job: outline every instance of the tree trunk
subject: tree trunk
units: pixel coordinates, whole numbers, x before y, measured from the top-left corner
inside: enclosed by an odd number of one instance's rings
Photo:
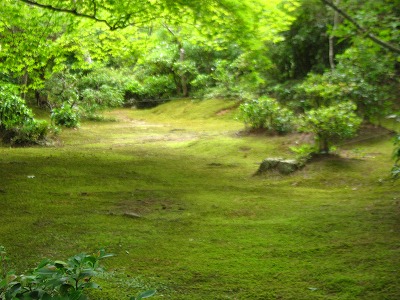
[[[335,68],[335,63],[334,59],[335,55],[334,50],[334,35],[331,33],[329,37],[329,59],[331,70],[334,70]],[[339,13],[335,10],[334,9],[333,26],[333,31],[335,31],[338,25],[339,19]],[[340,0],[337,0],[335,4],[337,6],[340,4]]]
[[[42,94],[39,89],[38,91],[36,88],[35,92],[35,96],[38,108],[39,107],[45,107],[45,106],[47,103],[47,96]],[[44,67],[40,69],[40,75],[39,75],[42,82],[45,82],[45,79],[46,67]]]
[[[183,91],[182,92],[183,97],[188,97],[189,95],[188,82],[187,76],[184,71],[180,74],[179,72],[175,72],[175,75],[178,75],[180,78],[180,82],[179,87],[177,84],[177,90],[179,95],[179,91]],[[184,50],[182,42],[177,35],[173,32],[171,28],[165,24],[162,25],[173,35],[173,36],[178,47],[179,51],[179,60],[182,64],[185,60],[185,50]]]
[[[21,98],[25,100],[26,100],[27,89],[28,83],[28,73],[26,70],[24,74],[22,77],[23,92],[21,94]]]
[[[181,81],[182,91],[183,97],[188,97],[189,95],[188,89],[187,78],[186,74],[183,72],[181,75]],[[180,47],[180,61],[182,64],[185,60],[185,51],[183,47]]]
[[[318,144],[319,149],[319,153],[321,154],[325,154],[329,153],[329,145],[328,138],[322,136],[318,136],[318,140],[319,146]]]

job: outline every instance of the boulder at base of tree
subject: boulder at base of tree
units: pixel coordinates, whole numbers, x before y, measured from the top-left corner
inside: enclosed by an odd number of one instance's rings
[[[261,163],[259,168],[255,175],[259,175],[270,171],[278,171],[279,173],[287,175],[296,171],[303,167],[304,164],[298,161],[293,159],[273,158],[267,158]]]

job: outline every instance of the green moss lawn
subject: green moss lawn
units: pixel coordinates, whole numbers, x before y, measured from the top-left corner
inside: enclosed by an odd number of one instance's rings
[[[91,299],[121,300],[149,288],[157,288],[156,299],[400,299],[400,220],[399,215],[400,183],[391,181],[389,175],[393,145],[389,135],[366,135],[339,147],[335,156],[315,160],[298,172],[288,176],[272,173],[260,176],[253,176],[262,160],[268,157],[295,157],[288,147],[304,142],[308,137],[303,135],[271,136],[264,134],[245,135],[242,124],[234,119],[236,102],[211,100],[200,102],[180,99],[149,110],[121,109],[107,112],[107,121],[83,123],[79,130],[63,130],[55,147],[0,148],[0,244],[7,248],[14,269],[20,272],[32,267],[43,258],[64,259],[74,254],[104,248],[116,256],[104,261],[107,272],[97,279],[104,290],[91,292]]]

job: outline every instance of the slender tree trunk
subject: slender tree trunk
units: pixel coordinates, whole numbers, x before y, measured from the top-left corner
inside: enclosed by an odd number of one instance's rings
[[[21,98],[25,100],[26,100],[27,87],[28,83],[28,73],[26,70],[24,74],[22,77],[23,93],[22,91]]]
[[[183,97],[188,97],[189,95],[188,82],[187,76],[184,71],[181,75],[178,71],[174,73],[179,76],[180,80],[179,87],[177,84],[177,92],[182,91],[182,93]],[[182,42],[177,35],[173,32],[171,28],[165,24],[163,24],[163,25],[173,36],[178,47],[179,55],[179,60],[182,64],[185,60],[185,51]]]
[[[319,149],[319,153],[324,154],[328,154],[329,152],[329,143],[327,138],[320,136],[319,135],[318,140],[319,146],[318,144]]]
[[[334,70],[335,68],[335,64],[334,57],[335,59],[334,44],[334,35],[331,33],[329,37],[329,59],[331,70]],[[339,19],[339,13],[335,10],[334,9],[333,26],[333,31],[335,31],[338,25]],[[337,0],[335,4],[337,7],[340,3],[340,0]]]
[[[36,89],[35,92],[35,97],[37,102],[37,106],[40,107],[44,107],[47,102],[47,96],[42,94],[39,90]],[[43,83],[45,80],[46,67],[42,67],[40,71],[40,79],[41,79]]]
[[[187,80],[187,77],[185,73],[182,73],[181,75],[181,79],[182,93],[184,97],[188,97],[189,96]],[[185,52],[184,48],[180,45],[180,61],[182,64],[185,60]]]

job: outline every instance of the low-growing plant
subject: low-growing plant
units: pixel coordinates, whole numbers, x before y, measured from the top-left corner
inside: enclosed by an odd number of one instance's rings
[[[26,121],[22,124],[20,126],[16,126],[8,130],[8,134],[5,135],[9,137],[7,141],[14,145],[17,144],[24,144],[39,143],[45,140],[49,132],[49,125],[47,121],[43,120],[30,119]]]
[[[250,126],[250,128],[255,129],[261,129],[265,128],[267,115],[266,111],[263,107],[264,103],[259,101],[260,100],[253,100],[244,103],[239,106],[239,112],[238,119],[244,122],[246,126]]]
[[[106,108],[121,106],[124,100],[124,96],[125,86],[127,81],[122,73],[113,69],[101,68],[94,68],[91,72],[81,73],[75,73],[68,69],[58,73],[53,74],[46,82],[45,90],[48,96],[48,103],[55,115],[56,124],[71,127],[75,127],[79,124],[74,120],[77,116],[73,109],[79,109],[80,113],[80,117],[87,117],[91,118],[95,117],[98,112]],[[69,105],[71,109],[67,108]]]
[[[296,154],[296,159],[300,161],[305,161],[303,162],[310,160],[314,154],[315,154],[319,151],[318,150],[315,146],[316,145],[305,144],[301,144],[303,145],[289,147],[291,148],[289,149]]]
[[[288,109],[283,107],[278,106],[277,110],[276,110],[274,115],[270,120],[270,128],[280,134],[284,134],[292,131],[294,127],[295,119],[294,113]]]
[[[10,85],[0,85],[0,126],[5,129],[9,129],[22,124],[27,121],[33,119],[33,114],[31,110],[27,106],[24,100],[17,95],[14,87]]]
[[[51,113],[51,118],[55,125],[64,126],[70,128],[74,128],[79,126],[79,118],[80,120],[79,112],[69,104],[64,104],[59,108],[54,108]]]
[[[97,253],[92,255],[80,254],[74,256],[65,261],[54,261],[47,259],[43,260],[36,268],[23,275],[17,275],[11,271],[2,279],[0,287],[0,299],[10,300],[11,299],[77,299],[81,300],[85,299],[84,290],[88,288],[99,288],[99,286],[90,279],[103,270],[99,265],[99,261],[104,258],[111,256],[102,250]]]
[[[84,292],[88,289],[97,289],[101,287],[91,279],[104,270],[100,265],[100,261],[113,255],[101,250],[91,255],[83,253],[72,256],[65,261],[45,259],[34,269],[22,275],[18,275],[13,271],[8,270],[8,259],[4,247],[0,246],[0,300],[28,300],[41,299],[45,300],[49,299],[60,300],[84,300],[88,299]],[[130,300],[137,300],[147,298],[153,296],[156,290],[145,291],[141,293],[136,297],[131,297]]]
[[[286,108],[280,106],[278,102],[274,99],[265,97],[257,100],[248,101],[244,103],[239,106],[239,112],[238,119],[244,122],[248,126],[253,129],[265,129],[274,131],[280,134],[286,133],[291,131],[294,127],[294,115],[291,111]]]
[[[315,134],[315,139],[319,154],[320,153],[329,153],[333,144],[344,139],[353,137],[356,133],[363,120],[355,114],[356,105],[351,102],[346,102],[338,104],[311,110],[306,112],[303,118],[301,128],[305,132],[310,132]]]
[[[0,131],[3,141],[13,144],[27,144],[38,143],[46,138],[49,128],[47,122],[42,120],[36,120],[32,111],[26,104],[25,101],[16,94],[17,90],[11,85],[0,85]]]
[[[1,280],[0,287],[1,289],[3,277],[4,278],[5,278],[7,274],[8,264],[9,259],[7,256],[6,251],[4,246],[0,246],[0,278]]]

